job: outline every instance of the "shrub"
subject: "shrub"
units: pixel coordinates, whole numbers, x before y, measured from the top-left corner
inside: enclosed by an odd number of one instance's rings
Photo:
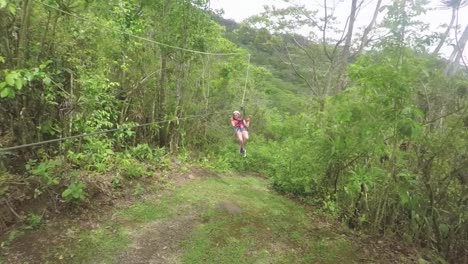
[[[63,164],[62,160],[51,160],[40,163],[36,166],[36,161],[30,160],[26,166],[26,168],[32,175],[37,177],[47,186],[52,186],[60,184],[60,179],[56,176],[60,174],[61,170],[60,166]]]
[[[148,173],[145,166],[137,161],[136,160],[123,158],[118,163],[118,169],[124,177],[131,178],[139,178],[144,176]]]
[[[30,214],[28,220],[27,219],[28,224],[31,229],[35,229],[39,228],[42,223],[42,216],[34,214]]]
[[[81,202],[85,200],[87,195],[86,190],[85,192],[85,187],[84,183],[80,182],[78,183],[73,183],[68,186],[68,188],[63,191],[62,196],[67,202]]]

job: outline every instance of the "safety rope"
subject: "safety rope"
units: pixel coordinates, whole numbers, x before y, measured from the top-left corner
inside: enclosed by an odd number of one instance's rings
[[[241,110],[244,117],[245,115],[245,109],[244,104],[245,98],[247,87],[249,75],[250,62],[251,58],[251,54],[249,52],[248,57],[247,65],[246,76],[245,81],[243,94],[241,104]]]
[[[93,136],[98,134],[102,134],[122,130],[148,126],[156,124],[166,123],[168,122],[184,120],[191,119],[196,117],[200,117],[212,115],[217,115],[222,113],[226,113],[226,111],[215,112],[217,113],[206,114],[194,115],[181,118],[177,118],[168,120],[153,122],[131,126],[127,126],[119,128],[104,130],[88,133],[84,133],[82,134],[48,140],[32,143],[14,146],[0,149],[0,152],[4,152],[7,151],[36,146],[57,142],[65,141],[66,140],[80,138],[88,136]]]

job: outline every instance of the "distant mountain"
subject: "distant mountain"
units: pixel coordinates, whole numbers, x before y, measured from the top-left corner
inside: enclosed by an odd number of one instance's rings
[[[221,25],[226,27],[226,31],[229,32],[231,32],[235,30],[240,28],[240,24],[238,23],[234,20],[230,19],[226,19],[216,14],[212,13],[211,16],[214,21]]]
[[[269,107],[273,107],[283,112],[296,113],[301,111],[311,92],[304,86],[304,82],[297,76],[292,68],[281,59],[287,55],[272,44],[272,38],[275,36],[265,29],[255,29],[245,24],[237,22],[231,19],[226,19],[214,13],[211,15],[213,20],[226,28],[225,37],[237,45],[246,49],[250,52],[252,64],[266,68],[270,71],[271,76],[262,81],[262,88],[267,96],[267,103]],[[296,36],[297,40],[302,43],[307,41],[303,36]]]

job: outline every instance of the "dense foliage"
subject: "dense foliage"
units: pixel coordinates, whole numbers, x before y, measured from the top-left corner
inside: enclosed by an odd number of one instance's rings
[[[449,261],[456,263],[466,261],[468,228],[467,208],[468,168],[468,121],[467,102],[468,82],[465,71],[449,74],[452,63],[428,53],[429,45],[435,37],[421,34],[425,25],[414,18],[425,9],[421,6],[402,17],[402,8],[396,0],[384,20],[384,27],[389,33],[365,55],[357,52],[353,55],[344,80],[347,86],[345,91],[333,96],[335,90],[324,87],[338,74],[329,66],[340,59],[341,53],[335,46],[325,43],[322,48],[319,42],[308,42],[296,35],[283,33],[286,26],[303,25],[295,9],[267,10],[263,16],[252,19],[257,29],[242,26],[232,32],[231,39],[246,46],[256,54],[271,53],[255,61],[260,64],[269,64],[272,71],[310,94],[315,100],[291,116],[281,107],[266,112],[262,135],[255,135],[256,141],[250,151],[251,156],[247,162],[235,162],[230,165],[242,170],[254,170],[268,174],[277,190],[295,194],[337,216],[353,228],[371,230],[377,233],[400,238],[409,243],[414,243],[436,249]],[[277,33],[267,33],[265,26],[269,27],[271,32],[275,30],[274,23],[281,30]],[[323,50],[329,50],[332,57],[327,57]]]
[[[296,194],[317,202],[356,228],[370,228],[380,233],[397,235],[409,242],[418,242],[424,245],[433,244],[451,260],[462,259],[466,246],[467,224],[467,176],[468,134],[466,120],[466,100],[465,92],[468,86],[466,80],[446,78],[438,68],[438,60],[414,54],[408,50],[402,54],[403,64],[394,51],[390,50],[376,55],[364,56],[350,67],[349,73],[354,85],[339,95],[327,99],[324,111],[312,111],[307,114],[288,117],[273,115],[269,125],[272,131],[284,131],[277,134],[274,142],[262,142],[262,149],[254,150],[251,167],[260,168],[266,163],[271,165],[265,169],[272,178],[275,187],[279,190]],[[444,107],[449,116],[439,116],[440,107]]]
[[[11,224],[26,219],[18,210],[22,204],[34,199],[66,201],[74,204],[88,200],[111,184],[116,191],[133,179],[154,175],[154,171],[168,167],[170,162],[168,152],[186,160],[189,149],[201,152],[212,144],[223,144],[230,141],[229,118],[233,108],[240,106],[242,90],[268,75],[261,67],[248,66],[248,53],[223,37],[223,28],[210,19],[207,1],[135,1],[131,0],[101,1],[12,1],[0,1],[0,122],[0,149],[67,137],[71,139],[0,152],[0,227],[2,231]],[[262,98],[249,88],[248,96]],[[250,69],[250,78],[246,81],[246,68]],[[247,99],[245,105],[250,108],[252,101]]]

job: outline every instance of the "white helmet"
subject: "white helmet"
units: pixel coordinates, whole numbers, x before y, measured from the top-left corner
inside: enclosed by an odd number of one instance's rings
[[[239,114],[240,116],[240,112],[236,110],[236,111],[233,112],[233,115]]]

